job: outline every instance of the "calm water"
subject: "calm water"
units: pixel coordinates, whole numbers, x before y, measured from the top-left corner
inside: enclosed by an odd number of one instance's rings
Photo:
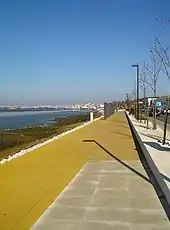
[[[47,122],[55,119],[56,118],[63,117],[67,116],[80,114],[89,112],[87,111],[68,111],[64,110],[62,111],[47,111],[39,112],[41,111],[35,112],[0,112],[0,129],[15,129],[30,126],[38,126],[46,124]]]

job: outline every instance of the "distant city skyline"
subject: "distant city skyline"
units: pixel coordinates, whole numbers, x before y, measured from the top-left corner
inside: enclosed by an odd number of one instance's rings
[[[90,102],[80,103],[76,103],[64,105],[65,104],[34,104],[30,105],[16,104],[14,105],[10,104],[12,105],[4,104],[0,104],[0,107],[6,107],[4,106],[9,107],[20,107],[24,108],[35,107],[42,107],[40,106],[44,107],[48,106],[46,107],[53,107],[68,106],[83,105],[90,105],[88,104],[94,105],[92,104],[98,105],[103,103],[95,103],[88,101]]]
[[[52,107],[67,106],[78,105],[89,104],[87,103],[96,104],[102,104],[105,102],[95,102],[97,103],[90,102],[86,101],[88,102],[75,103],[67,104],[54,104],[56,103],[50,104],[42,104],[44,103],[37,104],[39,103],[35,104],[37,103],[29,104],[21,104],[23,103],[19,104],[20,103],[16,104],[8,104],[0,103],[0,107],[6,107],[4,106],[9,107],[26,107],[24,108],[29,107],[35,107],[33,106],[39,107],[37,106],[42,107],[40,106],[45,107],[45,106]]]
[[[0,24],[1,31],[0,42],[0,77],[1,81],[0,88],[0,104],[7,105],[12,105],[57,104],[70,105],[74,103],[84,103],[90,101],[97,103],[103,103],[104,101],[121,100],[125,99],[125,93],[131,94],[135,83],[135,70],[130,67],[138,61],[142,69],[143,61],[149,61],[149,50],[153,43],[154,36],[159,34],[164,42],[170,45],[170,25],[167,23],[170,19],[169,13],[170,3],[168,0],[163,1],[159,0],[139,0],[136,5],[136,0],[74,0],[70,1],[56,0],[37,0],[35,1],[9,0],[1,2],[0,13],[1,17]],[[158,95],[170,94],[169,86],[170,82],[165,76],[161,76],[158,83]],[[164,29],[156,22],[156,18],[161,18],[165,23]]]
[[[51,111],[58,109],[70,109],[74,110],[85,109],[103,109],[104,105],[105,104],[99,104],[89,102],[87,103],[76,104],[68,105],[35,105],[25,106],[21,105],[19,106],[15,105],[11,106],[5,105],[0,105],[0,111],[3,112],[9,112],[14,111],[14,112],[18,111],[22,112],[20,111],[44,111],[46,110]]]

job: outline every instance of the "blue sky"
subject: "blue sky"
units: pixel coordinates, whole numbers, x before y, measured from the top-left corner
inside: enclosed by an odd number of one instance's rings
[[[154,35],[160,34],[165,41],[170,40],[170,26],[168,22],[164,31],[156,22],[155,18],[158,17],[167,22],[170,18],[170,2],[166,0],[67,0],[3,0],[0,4],[0,77],[1,81],[0,88],[0,92],[1,104],[69,104],[89,101],[100,102],[106,100],[123,99],[126,92],[131,93],[134,87],[135,77],[135,70],[131,68],[132,64],[138,61],[141,64],[149,59],[149,49],[152,44]],[[168,92],[168,80],[164,76],[160,78],[158,89],[158,93],[163,94]]]

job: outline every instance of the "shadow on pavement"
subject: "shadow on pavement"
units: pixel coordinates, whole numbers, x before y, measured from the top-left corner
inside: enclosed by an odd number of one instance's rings
[[[131,138],[132,138],[132,135],[127,134],[119,132],[114,131],[114,133],[125,136]]]
[[[111,153],[101,145],[101,144],[94,140],[83,140],[83,142],[89,142],[94,143],[98,146],[113,158],[123,165],[124,166],[136,174],[149,183],[151,183],[151,181],[146,177],[142,174],[127,164]]]
[[[170,148],[166,147],[163,147],[158,144],[159,143],[153,142],[142,142],[145,144],[150,146],[151,147],[156,149],[160,151],[170,151]]]
[[[118,123],[126,125],[127,123],[128,122],[124,121],[121,120],[116,119],[111,121],[114,123]]]
[[[141,132],[138,133],[144,136],[148,137],[155,140],[161,140],[163,138],[161,137],[156,135],[150,134],[145,134]]]

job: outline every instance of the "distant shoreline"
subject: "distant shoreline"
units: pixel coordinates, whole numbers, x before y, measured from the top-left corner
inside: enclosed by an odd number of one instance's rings
[[[57,110],[47,111],[43,110],[45,111],[20,111],[0,112],[0,130],[7,130],[30,127],[35,126],[43,126],[50,121],[50,122],[55,119],[58,118],[65,117],[70,115],[74,115],[88,113],[92,111],[90,110]]]
[[[91,110],[90,108],[82,108],[78,109],[66,108],[30,108],[26,109],[22,108],[24,109],[20,108],[22,109],[0,109],[0,112],[34,112],[45,111],[43,112],[48,111],[72,111]]]

